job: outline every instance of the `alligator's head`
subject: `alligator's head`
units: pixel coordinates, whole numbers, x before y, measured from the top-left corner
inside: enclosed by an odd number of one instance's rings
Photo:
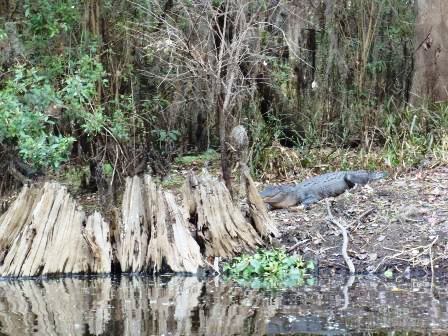
[[[281,208],[285,208],[296,205],[298,202],[296,194],[293,189],[291,185],[286,185],[282,186],[269,186],[264,189],[260,194],[260,195],[265,203],[269,204],[272,208],[276,209]]]
[[[376,180],[380,179],[385,178],[389,175],[388,174],[387,172],[370,172],[369,175],[369,179],[372,180]]]

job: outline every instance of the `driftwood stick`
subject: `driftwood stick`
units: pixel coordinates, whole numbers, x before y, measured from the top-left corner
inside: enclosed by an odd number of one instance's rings
[[[332,214],[331,212],[330,205],[328,199],[324,200],[326,201],[327,210],[330,222],[334,224],[341,230],[343,238],[342,250],[342,254],[351,274],[355,274],[355,268],[353,263],[347,252],[348,242],[348,236],[346,228],[340,223],[336,219]]]
[[[311,239],[306,239],[302,240],[298,242],[289,248],[287,249],[287,253],[291,253],[292,252],[296,249],[301,245],[306,243]]]

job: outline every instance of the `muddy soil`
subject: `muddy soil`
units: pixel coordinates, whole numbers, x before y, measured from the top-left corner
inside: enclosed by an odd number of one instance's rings
[[[397,178],[391,177],[381,181],[377,181],[363,188],[356,188],[330,200],[332,216],[347,228],[349,235],[348,253],[354,264],[357,273],[391,271],[395,274],[409,275],[414,272],[433,274],[443,274],[448,268],[448,166],[442,166],[430,169],[413,171]],[[306,210],[301,207],[270,211],[271,216],[275,219],[282,234],[278,242],[287,247],[317,261],[320,268],[330,268],[338,270],[348,269],[341,254],[342,238],[340,229],[329,220],[327,203],[323,200]]]

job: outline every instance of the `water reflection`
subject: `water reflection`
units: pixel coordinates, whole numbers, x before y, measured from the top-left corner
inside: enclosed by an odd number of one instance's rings
[[[104,277],[96,278],[71,278],[47,280],[0,280],[0,335],[230,335],[296,334],[301,333],[338,334],[355,331],[360,332],[397,331],[448,332],[447,289],[444,283],[438,283],[431,287],[431,283],[419,280],[402,282],[384,281],[377,278],[319,278],[315,285],[270,292],[246,289],[215,279],[199,279],[195,277],[123,277],[117,278]]]

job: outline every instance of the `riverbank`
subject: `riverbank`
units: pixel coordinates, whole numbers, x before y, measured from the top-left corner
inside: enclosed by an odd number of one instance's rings
[[[440,166],[434,168],[415,170],[397,177],[392,176],[362,188],[356,188],[340,196],[330,200],[332,215],[346,227],[349,234],[348,253],[355,265],[357,273],[392,271],[394,273],[426,272],[445,273],[448,269],[448,249],[447,245],[448,227],[448,166]],[[329,221],[326,201],[321,201],[306,211],[301,207],[271,211],[270,215],[274,218],[281,233],[280,244],[318,262],[319,268],[347,269],[341,254],[342,237],[339,229]]]
[[[439,165],[410,171],[396,176],[392,175],[383,180],[377,181],[363,188],[355,188],[335,198],[329,199],[333,219],[338,221],[348,230],[348,254],[355,265],[356,273],[375,273],[393,275],[417,273],[422,274],[444,274],[448,269],[448,250],[447,246],[448,228],[448,165]],[[344,272],[348,269],[341,254],[342,236],[339,228],[332,224],[328,214],[327,203],[324,199],[306,211],[302,206],[268,212],[280,232],[280,237],[273,240],[273,246],[283,246],[292,253],[299,253],[306,258],[314,260],[321,271],[333,271]],[[89,212],[93,212],[99,197],[96,193],[77,193],[74,198]],[[177,167],[176,181],[182,182],[182,176],[189,171],[184,167]],[[1,202],[5,208],[15,199],[13,195]],[[174,185],[171,189],[174,193],[178,192],[178,186]]]

